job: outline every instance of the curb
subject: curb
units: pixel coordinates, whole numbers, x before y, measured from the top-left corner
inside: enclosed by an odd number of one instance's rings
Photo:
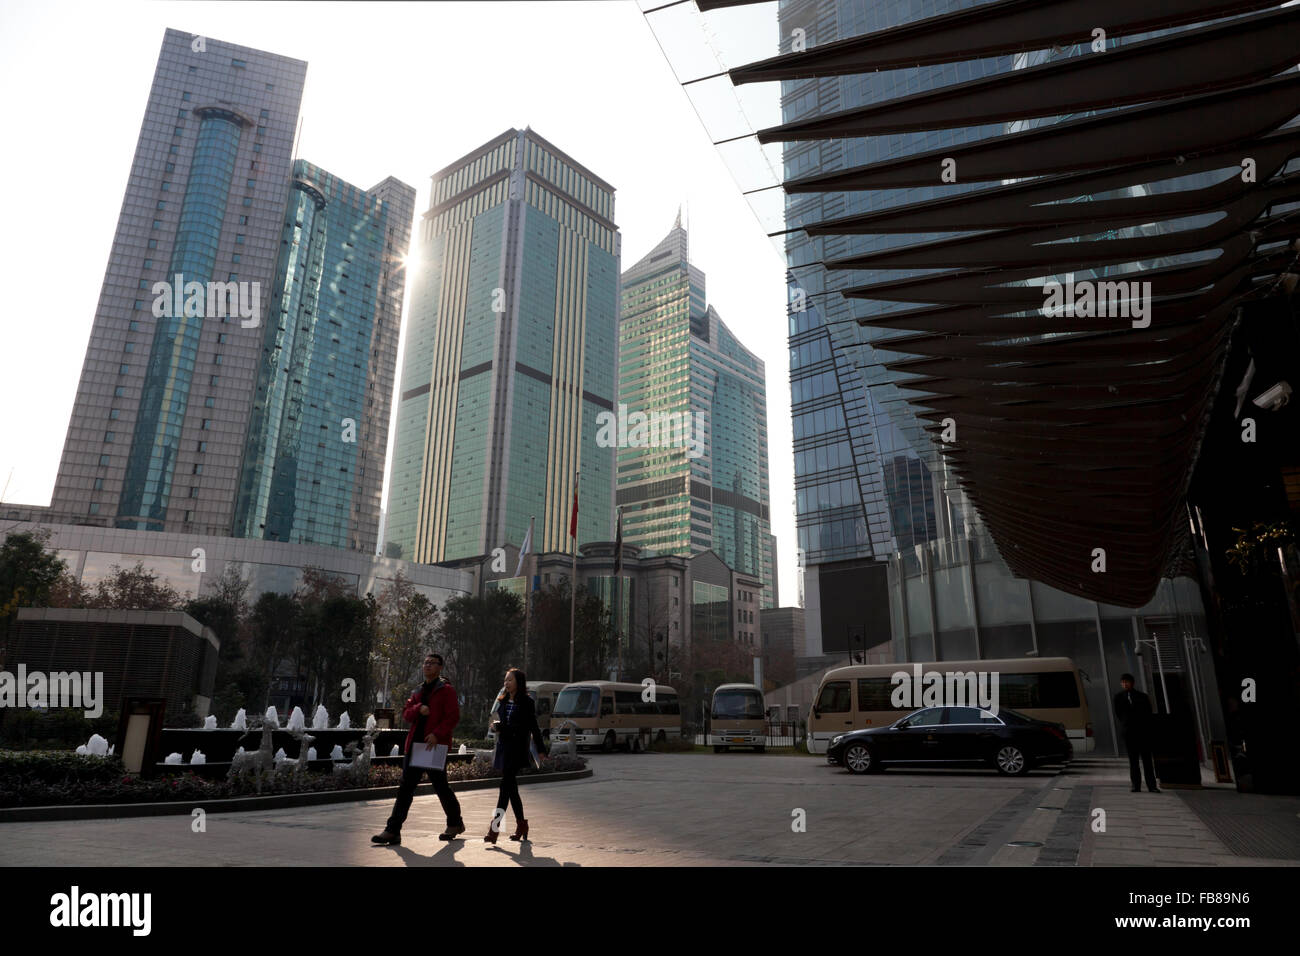
[[[396,796],[400,789],[397,785],[387,787],[230,798],[201,802],[183,800],[142,803],[68,805],[0,808],[0,823],[103,819],[189,814],[199,806],[209,813],[243,812],[322,805],[345,802],[388,799]],[[588,768],[583,770],[519,776],[516,781],[520,786],[590,778],[594,770]],[[500,785],[500,777],[479,780],[451,782],[451,789],[455,792],[494,788]],[[426,782],[416,788],[415,796],[434,794],[433,785]]]

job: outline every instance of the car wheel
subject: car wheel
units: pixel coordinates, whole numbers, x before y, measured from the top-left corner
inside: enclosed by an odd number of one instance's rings
[[[879,768],[869,748],[865,744],[855,743],[847,747],[841,759],[843,764],[850,773],[859,774],[876,772]]]
[[[1029,771],[1029,762],[1024,752],[1017,745],[1007,744],[997,750],[994,757],[994,763],[999,773],[1005,775],[1023,775]]]
[[[606,753],[614,752],[617,741],[615,732],[611,730],[607,734],[604,739],[602,746],[602,751]]]

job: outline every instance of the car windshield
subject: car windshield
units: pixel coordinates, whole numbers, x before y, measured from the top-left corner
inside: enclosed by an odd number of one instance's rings
[[[567,688],[561,691],[557,698],[552,715],[554,717],[588,717],[597,715],[597,705],[599,698],[599,694],[596,688],[583,687],[585,688]]]
[[[765,716],[764,699],[757,690],[728,690],[717,692],[714,697],[713,719],[739,719],[760,720]]]

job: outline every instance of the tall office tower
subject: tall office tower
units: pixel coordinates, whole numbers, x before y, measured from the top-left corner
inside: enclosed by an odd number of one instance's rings
[[[832,654],[889,640],[888,593],[883,560],[923,543],[952,536],[947,529],[961,521],[962,498],[943,494],[949,485],[941,457],[883,364],[907,357],[875,346],[874,340],[897,333],[858,324],[854,319],[892,307],[886,302],[845,299],[834,290],[875,280],[896,279],[916,272],[825,271],[822,260],[922,241],[932,236],[811,236],[796,229],[785,238],[794,300],[807,306],[789,314],[790,369],[799,547],[804,557],[808,644],[812,653]],[[782,121],[787,123],[979,77],[1011,66],[1005,58],[851,76],[783,81]],[[779,7],[782,38],[806,34],[808,45],[818,45],[972,5],[968,0],[889,0],[798,0]],[[1002,132],[998,125],[864,138],[790,142],[784,148],[785,179],[866,164],[922,149],[939,148]],[[818,192],[787,197],[787,223],[816,222],[941,195],[962,187],[937,182],[934,187],[879,191]],[[871,609],[856,606],[865,597]]]
[[[261,537],[373,550],[402,284],[391,255],[406,244],[414,191],[390,178],[366,195],[292,156],[306,63],[174,30],[166,30],[91,335],[50,510],[56,520],[144,530]],[[337,416],[356,419],[355,443],[347,440]]]
[[[250,423],[245,444],[235,516],[235,536],[321,544],[373,553],[378,537],[382,485],[405,273],[402,258],[409,242],[416,190],[390,177],[366,191],[300,159],[294,166]]]
[[[64,520],[85,520],[128,529],[230,534],[246,425],[253,401],[263,338],[262,316],[244,317],[268,299],[281,239],[281,217],[290,186],[291,157],[306,63],[170,29],[165,33],[98,305],[50,508]],[[212,282],[247,283],[237,303],[222,293],[207,301]],[[188,283],[200,283],[200,294],[178,303]]]
[[[614,449],[598,444],[600,416],[613,411],[616,397],[619,235],[614,219],[614,188],[530,130],[509,130],[433,175],[431,202],[412,245],[413,289],[408,321],[388,508],[385,554],[430,563],[485,554],[508,543],[520,544],[535,515],[534,551],[567,551],[575,474],[580,471],[578,543],[613,538]]]
[[[739,342],[706,300],[705,274],[688,260],[688,236],[679,216],[671,231],[653,250],[622,274],[622,317],[620,326],[619,397],[628,437],[618,452],[618,504],[624,507],[624,540],[660,553],[686,555],[710,548],[736,572],[760,577],[764,584],[761,607],[776,606],[774,538],[770,532],[770,516],[764,363]],[[637,415],[645,416],[645,441],[637,441]]]

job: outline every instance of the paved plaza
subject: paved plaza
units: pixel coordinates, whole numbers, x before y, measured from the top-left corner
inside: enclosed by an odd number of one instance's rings
[[[7,865],[114,866],[149,865],[599,866],[870,865],[992,865],[1191,866],[1298,865],[1293,834],[1300,798],[1262,798],[1227,790],[1130,793],[1126,761],[1094,757],[1079,759],[1063,774],[1048,769],[1013,779],[990,772],[889,770],[879,775],[853,776],[814,757],[740,754],[630,754],[592,755],[593,778],[521,788],[534,839],[521,845],[506,840],[507,828],[495,848],[482,841],[495,803],[495,789],[459,793],[469,832],[449,845],[436,839],[444,823],[435,796],[417,796],[398,848],[373,847],[368,838],[383,828],[392,800],[257,812],[208,814],[206,833],[194,833],[189,815],[0,825],[0,863]],[[1238,839],[1225,821],[1244,807],[1274,826],[1273,843]],[[1105,832],[1092,829],[1098,807],[1105,811]]]

